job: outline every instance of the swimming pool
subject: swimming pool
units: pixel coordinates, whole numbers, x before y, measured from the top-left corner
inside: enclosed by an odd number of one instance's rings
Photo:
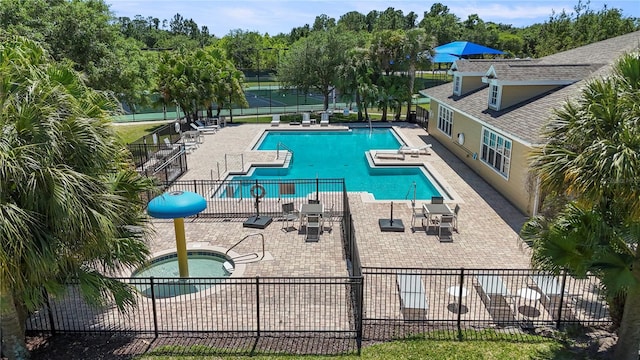
[[[232,180],[272,180],[334,178],[344,178],[348,192],[369,192],[378,200],[398,200],[413,199],[414,185],[417,199],[429,199],[433,196],[444,196],[432,182],[429,175],[423,167],[411,166],[395,166],[371,167],[366,157],[366,152],[372,149],[398,149],[402,143],[391,128],[375,129],[362,128],[344,131],[266,131],[256,146],[256,150],[276,150],[281,143],[293,152],[293,159],[287,168],[260,167],[256,168],[246,176],[234,176]]]

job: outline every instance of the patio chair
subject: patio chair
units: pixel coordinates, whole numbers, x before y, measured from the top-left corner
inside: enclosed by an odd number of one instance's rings
[[[458,229],[458,214],[460,210],[460,207],[457,203],[454,209],[453,220],[453,229],[457,231]]]
[[[332,231],[333,223],[333,214],[334,204],[332,204],[330,208],[326,211],[324,211],[322,215],[323,231],[324,229],[324,225],[325,221],[328,221],[329,223],[329,231]]]
[[[300,219],[300,213],[296,210],[294,202],[289,202],[291,203],[286,203],[282,204],[282,213],[283,211],[282,217],[283,225],[282,229],[288,232],[290,228],[296,231],[295,225],[295,221]],[[293,226],[290,227],[289,224],[291,222]]]
[[[321,230],[321,215],[308,215],[306,222],[306,236],[305,241],[310,242],[315,242],[319,241],[319,238]]]
[[[440,196],[432,196],[431,201],[432,204],[443,204],[444,202],[444,198]]]
[[[440,242],[453,242],[452,234],[453,236],[453,223],[454,215],[443,215],[440,220],[438,227],[438,236]],[[444,229],[444,235],[442,234]]]
[[[412,232],[415,232],[415,223],[416,219],[420,219],[421,220],[421,224],[423,228],[427,229],[424,224],[424,219],[425,221],[426,217],[424,213],[424,209],[415,207],[415,204],[413,204],[412,209],[412,215],[411,226]]]

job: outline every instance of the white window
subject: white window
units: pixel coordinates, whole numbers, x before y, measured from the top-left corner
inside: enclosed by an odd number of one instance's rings
[[[499,90],[497,85],[491,85],[489,91],[489,107],[493,109],[497,110],[498,106],[498,100]]]
[[[456,75],[455,77],[454,75],[454,84],[453,91],[454,95],[460,95],[461,93],[461,77]]]
[[[483,131],[483,135],[480,159],[496,171],[506,178],[508,178],[512,145],[512,141],[490,130],[485,128]]]
[[[441,105],[437,108],[439,109],[438,114],[438,122],[437,126],[439,130],[440,130],[448,136],[451,137],[452,133],[453,114],[452,110]]]

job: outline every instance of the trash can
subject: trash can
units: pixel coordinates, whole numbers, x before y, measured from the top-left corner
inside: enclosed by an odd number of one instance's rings
[[[407,121],[410,123],[416,123],[416,111],[410,111]]]

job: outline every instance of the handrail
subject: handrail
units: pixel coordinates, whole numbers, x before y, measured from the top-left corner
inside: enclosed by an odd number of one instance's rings
[[[167,167],[176,159],[181,156],[184,152],[184,148],[182,146],[180,149],[176,149],[177,153],[173,155],[162,163],[159,167],[154,169],[154,173],[156,173],[162,170]]]
[[[241,243],[246,239],[250,237],[258,235],[261,237],[262,243],[262,256],[257,260],[261,260],[264,258],[265,250],[265,246],[264,235],[261,233],[255,233],[253,234],[249,234],[244,237],[230,248],[225,252],[225,256],[234,248]]]
[[[416,192],[417,186],[415,181],[413,181],[407,192],[407,193],[405,196],[405,200],[408,200],[411,190],[413,189],[413,196],[412,203],[412,207],[415,207],[416,197]]]
[[[293,151],[287,146],[283,143],[282,142],[278,142],[276,150],[277,153],[276,154],[277,159],[279,159],[279,155],[280,149],[281,147],[285,149],[290,153],[293,155]]]

